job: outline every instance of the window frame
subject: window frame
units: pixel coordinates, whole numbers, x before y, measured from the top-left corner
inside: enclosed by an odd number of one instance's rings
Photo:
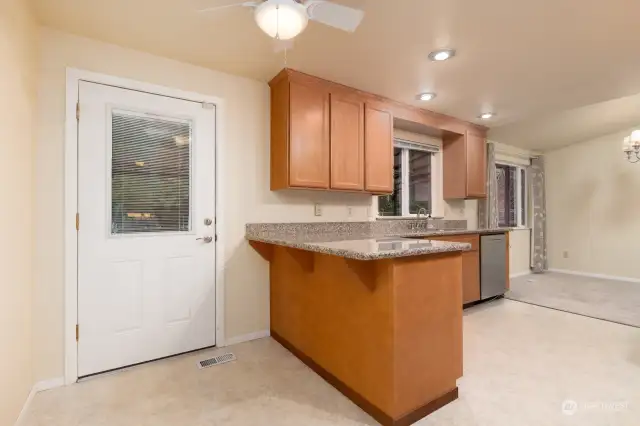
[[[374,204],[375,217],[379,219],[387,220],[418,217],[417,213],[414,214],[410,213],[410,172],[409,155],[411,150],[416,151],[426,152],[430,154],[430,174],[431,186],[430,201],[431,209],[430,213],[432,217],[438,217],[442,216],[441,210],[442,206],[441,198],[442,194],[442,157],[442,153],[437,146],[431,147],[427,145],[423,148],[416,144],[413,146],[402,146],[403,139],[396,139],[401,143],[393,148],[401,150],[401,159],[400,163],[401,171],[401,192],[400,215],[380,215],[378,202],[379,196],[373,197],[375,201]]]
[[[506,225],[502,226],[498,224],[499,228],[528,228],[529,211],[529,207],[527,173],[526,174],[527,167],[519,164],[514,164],[509,162],[497,160],[495,166],[509,167],[515,169],[516,178],[515,181],[515,200],[514,200],[516,208],[516,226]],[[521,211],[520,207],[522,204],[524,200],[524,207]]]

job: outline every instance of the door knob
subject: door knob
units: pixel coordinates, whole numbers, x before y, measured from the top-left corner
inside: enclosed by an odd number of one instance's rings
[[[204,236],[206,237],[200,237],[195,240],[203,240],[204,243],[211,243],[213,241],[213,237],[209,236]]]

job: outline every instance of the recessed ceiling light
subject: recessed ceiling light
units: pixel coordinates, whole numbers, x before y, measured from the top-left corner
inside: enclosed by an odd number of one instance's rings
[[[444,61],[449,59],[455,56],[456,52],[454,49],[440,49],[442,50],[437,50],[432,52],[429,54],[429,58],[433,61]]]
[[[422,93],[417,96],[418,101],[419,100],[424,101],[429,101],[434,99],[437,95],[434,93]]]
[[[483,113],[477,118],[479,118],[483,120],[488,120],[495,117],[496,115],[495,113],[491,112],[485,112],[487,113]]]

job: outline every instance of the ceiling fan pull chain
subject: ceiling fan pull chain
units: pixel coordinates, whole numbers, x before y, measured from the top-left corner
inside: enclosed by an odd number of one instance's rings
[[[280,5],[276,5],[276,39],[279,40],[280,40],[280,36],[279,32],[280,28],[279,21],[280,16],[279,13],[280,9]]]

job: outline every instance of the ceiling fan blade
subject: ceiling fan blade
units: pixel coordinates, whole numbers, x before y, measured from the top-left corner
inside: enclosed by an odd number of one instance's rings
[[[274,51],[275,53],[279,53],[284,51],[293,49],[294,45],[294,40],[292,39],[285,40],[275,39],[274,42]]]
[[[360,24],[364,16],[364,11],[323,0],[311,0],[306,3],[309,18],[314,21],[349,32],[354,32]]]
[[[242,3],[237,3],[219,6],[212,7],[198,10],[197,12],[200,13],[206,13],[228,8],[241,6],[244,7],[256,7],[260,5],[260,3],[258,2],[244,2]]]

